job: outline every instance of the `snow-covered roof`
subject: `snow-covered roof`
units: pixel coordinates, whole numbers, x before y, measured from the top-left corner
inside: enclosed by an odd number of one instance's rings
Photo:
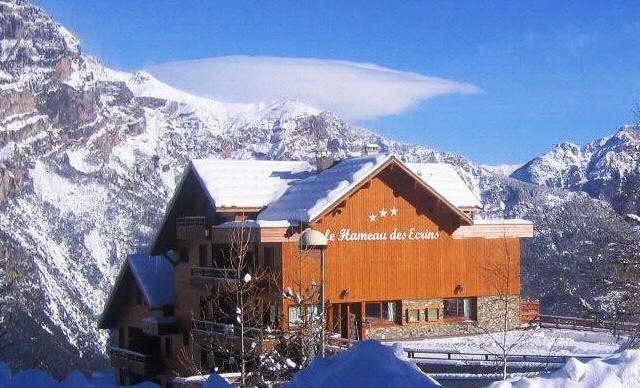
[[[460,208],[467,207],[482,207],[481,202],[465,183],[461,177],[451,165],[443,163],[404,163],[408,168],[417,175],[428,185],[444,197],[455,206]]]
[[[174,276],[173,267],[170,261],[164,256],[151,256],[147,254],[132,254],[128,256],[127,262],[138,284],[148,303],[151,308],[159,308],[165,305],[173,304],[174,300],[174,291],[173,287],[174,281]]]
[[[258,217],[259,227],[273,226],[273,222],[306,222],[311,221],[359,184],[373,172],[394,157],[389,155],[376,154],[342,160],[333,166],[318,173],[310,163],[303,161],[271,161],[200,159],[192,161],[193,168],[199,180],[217,208],[233,207],[244,208],[263,208]],[[454,207],[481,207],[481,203],[451,165],[439,163],[409,163],[404,165]]]
[[[213,201],[216,207],[245,207],[249,208],[266,206],[272,201],[279,197],[295,182],[306,178],[314,173],[314,167],[306,161],[267,161],[245,160],[198,159],[191,161],[197,176]]]
[[[367,176],[390,159],[392,156],[382,155],[375,155],[365,157],[346,159],[329,168],[298,182],[292,186],[258,215],[258,220],[266,221],[293,220],[306,222],[313,219],[360,183]]]
[[[289,221],[283,220],[270,221],[260,220],[245,220],[241,221],[230,221],[224,222],[213,227],[215,229],[228,229],[245,228],[249,229],[254,228],[277,227],[288,227],[292,225]]]
[[[532,221],[523,219],[474,219],[474,224],[479,225],[532,225],[533,223]]]

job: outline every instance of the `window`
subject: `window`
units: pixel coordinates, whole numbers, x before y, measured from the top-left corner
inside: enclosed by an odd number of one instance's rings
[[[302,322],[301,306],[291,306],[293,307],[289,307],[289,325],[294,325],[292,326],[300,325],[303,321]]]
[[[230,260],[231,254],[229,246],[225,244],[212,244],[212,265],[217,268],[228,268],[230,265]]]
[[[370,323],[376,324],[393,323],[397,321],[398,302],[392,302],[387,301],[383,302],[369,302],[365,303],[365,319]]]
[[[269,308],[269,325],[274,326],[278,325],[277,324],[277,306],[275,305],[271,305]]]
[[[173,351],[171,337],[167,336],[166,338],[165,336],[165,353],[167,357],[172,357],[173,353]]]
[[[407,322],[419,322],[420,320],[420,310],[418,309],[408,309],[407,312]]]
[[[117,346],[122,348],[126,348],[126,327],[119,327],[118,330],[118,342]]]
[[[179,254],[180,258],[183,262],[188,262],[189,260],[188,249],[185,247],[181,247],[179,250]]]
[[[475,319],[476,315],[476,298],[454,298],[452,299],[444,299],[444,318],[469,319]]]
[[[427,307],[426,312],[427,321],[436,321],[439,319],[440,315],[439,309],[437,308],[428,308]]]
[[[199,266],[203,267],[207,265],[206,260],[207,246],[205,245],[200,245],[199,248]]]
[[[200,352],[200,363],[202,368],[208,368],[208,355],[206,350],[205,349],[201,349]]]
[[[275,268],[275,249],[277,249],[273,246],[265,246],[264,249],[264,266],[271,269]]]
[[[184,347],[188,347],[189,346],[190,338],[190,333],[188,331],[184,331],[186,332],[183,332],[183,345]]]
[[[319,310],[318,306],[315,305],[311,306],[293,306],[289,307],[289,325],[296,326],[302,324],[306,320],[312,319],[319,315],[320,310]]]

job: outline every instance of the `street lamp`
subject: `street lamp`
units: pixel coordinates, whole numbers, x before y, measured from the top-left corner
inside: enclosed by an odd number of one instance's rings
[[[320,289],[321,287],[321,315],[322,319],[321,338],[321,356],[325,358],[325,328],[326,324],[325,319],[326,318],[325,311],[325,274],[324,253],[328,245],[328,240],[324,234],[311,228],[306,228],[301,234],[299,238],[299,246],[300,250],[319,249],[320,253],[321,279]]]

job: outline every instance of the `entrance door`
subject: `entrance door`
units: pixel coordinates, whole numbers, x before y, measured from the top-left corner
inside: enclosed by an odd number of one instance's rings
[[[333,331],[340,334],[342,338],[357,340],[361,339],[362,320],[361,315],[362,312],[360,303],[344,303],[335,305],[334,312],[336,315],[335,320],[337,324]]]

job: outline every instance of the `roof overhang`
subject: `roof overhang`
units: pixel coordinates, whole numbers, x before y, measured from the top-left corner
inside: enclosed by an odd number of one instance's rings
[[[478,238],[492,239],[507,238],[526,238],[533,237],[534,228],[532,221],[520,220],[512,220],[507,219],[503,220],[492,220],[489,222],[478,221],[472,225],[463,225],[456,229],[452,235],[453,239]]]

